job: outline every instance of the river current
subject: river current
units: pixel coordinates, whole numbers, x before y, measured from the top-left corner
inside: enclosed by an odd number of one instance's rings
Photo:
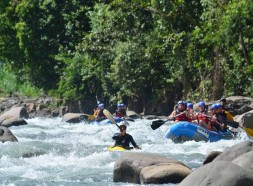
[[[10,129],[20,142],[15,143],[13,142],[0,143],[0,185],[19,186],[28,186],[41,185],[45,186],[58,185],[66,186],[97,185],[137,185],[128,183],[113,183],[113,169],[115,162],[120,156],[121,152],[111,152],[107,151],[107,147],[114,144],[112,137],[114,133],[118,132],[118,128],[113,124],[103,126],[93,125],[83,122],[74,124],[63,122],[61,118],[56,118],[52,119],[46,118],[27,119],[28,125],[11,127]],[[129,122],[127,132],[133,136],[136,142],[142,149],[133,151],[145,153],[153,153],[179,160],[186,164],[190,168],[194,169],[201,166],[207,154],[213,151],[222,151],[226,148],[234,145],[248,139],[245,133],[241,132],[237,138],[232,140],[222,140],[214,143],[189,141],[184,143],[175,143],[170,140],[163,137],[170,124],[170,122],[153,131],[150,126],[152,122],[151,120],[138,120],[134,122]]]

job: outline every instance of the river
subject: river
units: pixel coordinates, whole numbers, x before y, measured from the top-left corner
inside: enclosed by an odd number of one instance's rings
[[[113,183],[113,169],[115,161],[118,159],[121,153],[107,151],[107,147],[114,144],[112,138],[113,134],[119,130],[114,124],[103,126],[91,125],[84,122],[73,124],[62,122],[61,118],[34,118],[27,120],[28,125],[11,127],[10,129],[14,135],[18,138],[19,142],[15,143],[12,142],[0,143],[0,185],[20,186],[49,185],[75,186],[84,185],[135,185],[137,184],[117,183]],[[237,139],[231,140],[222,140],[214,143],[198,142],[191,141],[183,143],[177,144],[168,139],[164,139],[163,136],[170,124],[166,124],[153,131],[150,126],[153,121],[147,120],[138,120],[134,122],[130,122],[127,132],[132,135],[137,143],[142,149],[133,151],[147,153],[155,153],[166,157],[170,157],[181,161],[191,168],[194,169],[202,165],[203,160],[205,159],[206,155],[215,150],[222,151],[226,148],[234,145],[248,139],[245,133],[241,132]],[[32,154],[37,154],[37,156],[27,157]]]

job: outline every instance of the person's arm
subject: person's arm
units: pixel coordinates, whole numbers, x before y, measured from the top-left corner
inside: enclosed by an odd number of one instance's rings
[[[115,133],[113,137],[111,138],[114,140],[116,140],[121,136],[120,133]]]
[[[169,115],[168,119],[173,119],[176,114],[176,111],[174,111],[170,114],[172,115]]]
[[[137,149],[141,149],[136,143],[131,135],[129,135],[129,138],[132,145]]]

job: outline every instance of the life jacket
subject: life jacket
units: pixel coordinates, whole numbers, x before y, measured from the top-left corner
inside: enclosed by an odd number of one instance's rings
[[[175,118],[174,119],[175,122],[176,120],[179,121],[189,121],[189,119],[186,115],[186,114],[177,110],[176,111],[176,115],[179,115]]]
[[[105,118],[106,117],[103,112],[103,109],[101,109],[100,111],[99,109],[98,117],[101,118]]]
[[[124,117],[124,115],[121,111],[117,110],[115,112],[115,116],[120,118]]]
[[[93,115],[95,116],[93,117],[98,117],[99,109],[96,109]]]
[[[201,120],[205,122],[206,124],[210,121],[209,120],[205,112],[202,112],[198,114],[197,117],[198,122]]]

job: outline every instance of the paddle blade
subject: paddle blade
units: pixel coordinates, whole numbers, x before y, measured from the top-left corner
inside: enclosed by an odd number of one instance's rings
[[[243,128],[242,126],[243,131],[244,129],[245,131],[246,132],[248,136],[253,137],[253,129],[249,128]]]
[[[153,121],[151,127],[154,131],[155,130],[165,123],[167,121],[161,120],[155,120],[157,121]]]
[[[116,123],[114,119],[112,114],[106,109],[105,110],[104,108],[103,113],[113,124],[117,124]]]
[[[95,119],[95,116],[93,115],[88,115],[88,120],[90,121]]]

